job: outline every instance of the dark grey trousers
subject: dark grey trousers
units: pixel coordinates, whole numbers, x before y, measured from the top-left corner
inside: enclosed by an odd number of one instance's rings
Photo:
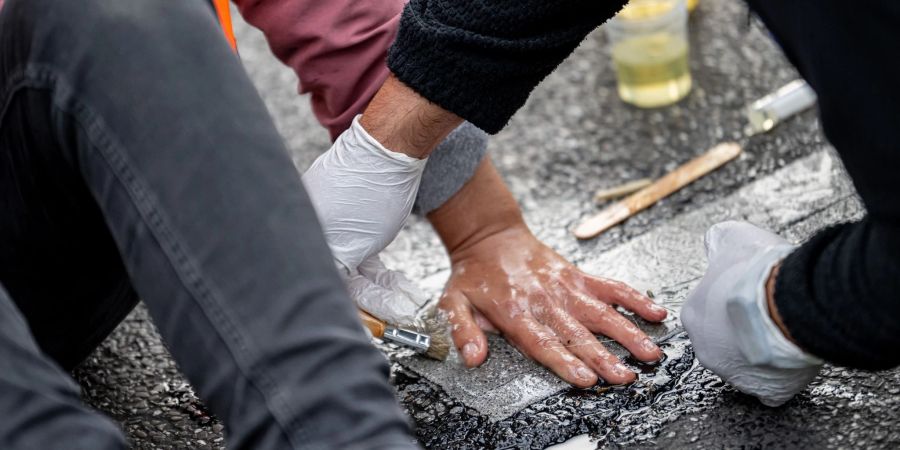
[[[110,421],[80,405],[78,387],[64,372],[87,356],[142,297],[178,364],[202,398],[226,426],[229,446],[237,448],[372,448],[414,447],[407,423],[388,384],[386,359],[369,344],[334,266],[307,195],[264,106],[236,58],[225,43],[207,2],[200,0],[8,0],[0,13],[0,449],[113,448],[125,446],[123,435]]]

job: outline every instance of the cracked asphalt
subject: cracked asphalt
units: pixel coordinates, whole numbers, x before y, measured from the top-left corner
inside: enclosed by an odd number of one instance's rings
[[[744,105],[797,77],[762,27],[754,23],[739,0],[703,0],[691,19],[691,63],[695,85],[690,95],[676,106],[645,111],[624,105],[616,96],[614,75],[602,33],[593,33],[561,68],[542,83],[506,130],[491,139],[490,154],[520,203],[533,231],[566,257],[591,270],[606,271],[608,258],[662,234],[665,226],[691,223],[686,219],[713,205],[734,205],[746,186],[767,185],[773,173],[830,152],[812,112],[802,114],[765,135],[747,139],[742,136]],[[401,402],[416,423],[418,439],[428,448],[542,448],[581,436],[574,448],[746,448],[897,448],[900,444],[900,370],[866,372],[829,367],[809,388],[782,408],[770,409],[724,385],[718,378],[697,365],[685,336],[675,335],[663,345],[668,358],[658,367],[642,367],[641,383],[626,387],[599,386],[590,390],[550,389],[536,400],[496,413],[457,394],[426,365],[388,347],[381,347],[392,357],[393,379]],[[222,427],[197,399],[160,340],[144,308],[140,306],[75,372],[86,402],[120,422],[135,448],[223,448],[227,443]],[[742,157],[594,240],[578,243],[569,233],[575,224],[597,210],[590,200],[594,190],[638,178],[659,176],[722,140],[739,140],[746,149]],[[260,33],[239,22],[236,26],[242,59],[284,137],[300,171],[330,145],[327,133],[316,124],[305,98],[297,96],[295,75],[272,57]],[[448,264],[439,241],[424,221],[413,219],[384,256],[388,265],[405,271],[433,294],[439,293]],[[798,240],[826,224],[859,216],[862,210],[851,194],[834,194],[834,201],[818,200],[824,207],[805,210],[779,230]],[[514,371],[529,364],[498,338],[491,338],[492,356]],[[686,289],[662,285],[658,292],[676,305]],[[468,372],[474,381],[498,375],[493,368],[487,367]],[[544,379],[540,368],[529,368],[535,380]],[[792,212],[776,210],[769,215],[777,219]],[[677,269],[660,265],[656,271]]]

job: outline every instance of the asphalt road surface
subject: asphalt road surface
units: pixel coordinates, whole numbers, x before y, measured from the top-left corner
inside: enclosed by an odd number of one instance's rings
[[[491,139],[490,154],[522,206],[533,232],[584,269],[625,280],[643,289],[650,289],[675,312],[705,265],[699,238],[708,224],[729,218],[751,220],[799,241],[825,224],[857,217],[863,212],[843,171],[821,134],[814,113],[806,112],[763,136],[743,138],[743,106],[797,77],[762,27],[753,21],[739,0],[704,0],[691,19],[691,64],[695,85],[687,99],[672,107],[645,111],[624,105],[616,96],[615,79],[602,33],[595,33],[540,87],[504,131]],[[900,371],[865,372],[829,367],[807,390],[781,408],[770,409],[724,385],[716,376],[698,366],[675,317],[660,326],[640,325],[665,343],[666,360],[657,367],[643,367],[640,381],[631,386],[571,390],[497,338],[491,338],[491,358],[484,368],[466,371],[451,363],[440,365],[382,345],[393,361],[393,378],[400,400],[416,423],[419,442],[430,448],[540,448],[574,439],[569,448],[678,447],[895,448],[900,444]],[[163,345],[141,305],[75,373],[87,402],[121,422],[135,448],[224,448],[223,428],[192,392]],[[591,201],[593,191],[634,179],[659,176],[721,141],[741,141],[745,155],[593,241],[577,242],[570,233],[575,224],[597,210]],[[259,32],[237,23],[241,56],[286,141],[300,171],[331,144],[310,113],[308,99],[297,96],[295,76],[273,58]],[[449,265],[440,243],[425,221],[414,218],[384,256],[389,266],[404,270],[431,294],[438,295]]]

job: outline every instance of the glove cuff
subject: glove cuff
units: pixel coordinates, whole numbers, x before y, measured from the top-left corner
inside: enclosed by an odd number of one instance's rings
[[[360,121],[362,114],[355,116],[349,129],[354,139],[358,141],[363,142],[369,147],[374,148],[380,151],[382,155],[394,160],[422,170],[424,170],[428,158],[416,158],[400,152],[393,151],[383,146],[378,140],[371,136],[365,128],[361,125]]]
[[[738,345],[745,358],[752,364],[773,366],[779,368],[803,368],[823,364],[822,360],[805,352],[785,336],[771,318],[768,309],[766,283],[773,267],[794,250],[794,246],[784,245],[771,248],[755,257],[748,265],[748,270],[752,272],[746,277],[744,282],[737,284],[735,294],[728,299],[726,307],[729,319],[734,327]]]
[[[822,360],[806,352],[786,337],[772,318],[768,306],[768,298],[766,286],[772,270],[782,259],[795,250],[795,246],[788,246],[778,249],[773,249],[773,254],[767,264],[763,265],[759,280],[756,284],[756,304],[760,319],[766,332],[769,345],[773,348],[773,361],[795,361],[804,365],[812,366],[824,364]],[[782,365],[773,364],[779,367]]]

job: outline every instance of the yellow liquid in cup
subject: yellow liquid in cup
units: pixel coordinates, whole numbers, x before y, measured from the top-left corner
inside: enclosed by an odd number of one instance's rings
[[[650,108],[672,104],[685,97],[691,89],[692,81],[688,64],[688,45],[684,37],[664,32],[627,38],[615,44],[612,48],[612,56],[618,79],[618,91],[622,100],[640,107]]]
[[[630,2],[621,10],[618,16],[624,20],[629,21],[647,19],[651,19],[665,14],[672,10],[675,6],[676,2],[672,0],[657,0],[655,1]]]

